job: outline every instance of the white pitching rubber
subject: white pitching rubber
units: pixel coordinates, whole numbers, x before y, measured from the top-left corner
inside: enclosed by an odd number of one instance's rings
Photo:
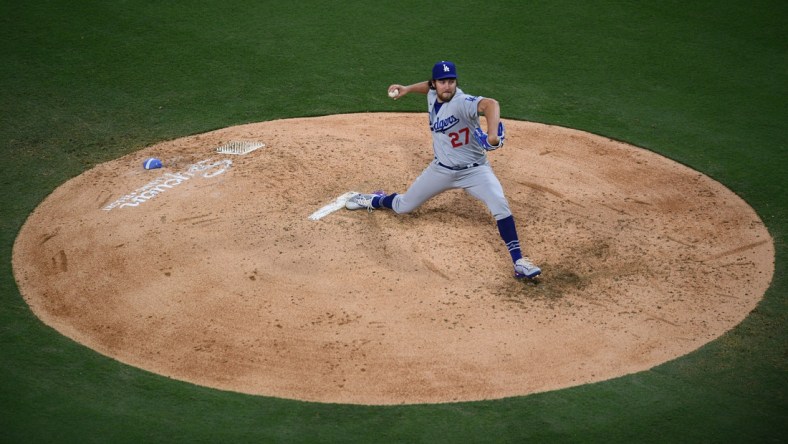
[[[332,202],[324,206],[309,216],[309,220],[315,221],[320,219],[340,209],[344,208],[346,203],[351,196],[359,193],[350,191],[338,197]]]

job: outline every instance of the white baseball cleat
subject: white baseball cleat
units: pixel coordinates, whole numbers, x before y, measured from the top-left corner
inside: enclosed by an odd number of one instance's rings
[[[517,260],[514,265],[515,273],[515,278],[521,279],[522,278],[526,278],[531,279],[541,274],[541,269],[533,264],[526,256],[522,258]]]
[[[357,193],[350,197],[346,202],[345,207],[350,210],[356,210],[360,209],[365,208],[369,210],[373,210],[372,201],[376,197],[381,197],[385,195],[381,192],[377,192],[372,194],[367,194]]]

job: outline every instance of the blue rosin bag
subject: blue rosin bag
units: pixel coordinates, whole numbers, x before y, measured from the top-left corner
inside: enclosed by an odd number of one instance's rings
[[[161,168],[162,167],[162,163],[159,159],[155,158],[149,158],[144,161],[143,165],[146,170]]]

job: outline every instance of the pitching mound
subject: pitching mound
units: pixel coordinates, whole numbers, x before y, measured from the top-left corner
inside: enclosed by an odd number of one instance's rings
[[[206,386],[254,394],[336,403],[387,404],[493,399],[573,386],[644,370],[697,349],[739,323],[757,304],[771,281],[774,259],[773,241],[752,208],[726,188],[704,175],[648,151],[572,129],[507,120],[507,146],[489,156],[511,203],[526,254],[544,269],[539,282],[516,282],[508,254],[484,205],[459,190],[440,195],[412,214],[339,210],[315,221],[308,216],[348,191],[404,191],[432,158],[425,114],[356,114],[250,124],[165,142],[96,167],[58,187],[31,215],[15,241],[13,270],[24,298],[38,317],[65,335],[114,359],[160,374]],[[233,141],[261,141],[267,146],[244,155],[216,154],[215,148]],[[160,157],[165,168],[145,171],[142,164],[146,157]]]

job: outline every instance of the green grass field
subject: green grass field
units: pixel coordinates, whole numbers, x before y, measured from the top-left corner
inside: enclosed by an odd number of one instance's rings
[[[0,78],[2,168],[0,194],[0,443],[101,442],[788,442],[788,310],[786,306],[788,123],[788,5],[785,1],[657,2],[596,1],[400,2],[350,1],[255,2],[238,0],[187,2],[41,0],[3,3]],[[179,382],[123,365],[64,338],[34,317],[15,286],[11,265],[12,244],[27,215],[60,184],[92,166],[160,141],[243,123],[291,117],[374,111],[424,111],[421,100],[390,101],[384,93],[388,84],[425,80],[433,63],[441,58],[456,61],[464,90],[500,100],[504,118],[536,121],[581,129],[646,147],[712,176],[748,201],[767,225],[777,248],[775,278],[763,301],[741,325],[693,353],[648,371],[593,385],[497,401],[422,406],[376,407],[315,404],[228,393]]]

